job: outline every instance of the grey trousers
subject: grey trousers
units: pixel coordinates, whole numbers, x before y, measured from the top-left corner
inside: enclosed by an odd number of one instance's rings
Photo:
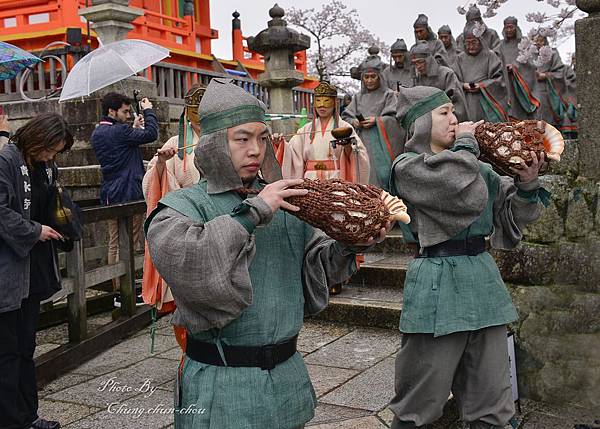
[[[448,399],[450,392],[455,396],[461,417],[473,429],[503,427],[507,424],[515,412],[509,378],[509,367],[506,326],[502,325],[469,332],[460,332],[434,338],[432,334],[404,334],[402,338],[402,346],[397,356],[395,366],[395,395],[390,404],[390,408],[395,414],[391,429],[410,429],[420,427],[434,422],[442,416],[443,408]]]

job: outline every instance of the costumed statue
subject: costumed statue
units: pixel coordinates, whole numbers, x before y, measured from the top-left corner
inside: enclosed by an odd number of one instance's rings
[[[413,25],[415,37],[415,45],[421,41],[424,41],[428,43],[431,52],[436,61],[441,65],[448,66],[449,62],[445,48],[442,42],[438,39],[436,34],[429,25],[427,16],[423,14],[419,14]]]
[[[533,157],[531,165],[521,164],[515,178],[500,176],[489,165],[478,160],[480,153],[474,133],[479,123],[459,123],[453,114],[451,101],[441,90],[428,87],[413,87],[399,93],[399,119],[409,134],[404,153],[395,160],[393,166],[393,192],[405,202],[411,218],[410,225],[400,224],[404,238],[414,247],[415,258],[409,265],[404,286],[404,299],[400,325],[402,344],[395,362],[395,395],[389,406],[394,415],[392,429],[425,428],[441,417],[451,390],[459,405],[461,417],[470,429],[503,429],[516,412],[511,390],[506,325],[519,318],[492,256],[487,252],[486,237],[494,248],[513,249],[519,244],[525,226],[539,218],[542,204],[549,195],[540,185],[538,173],[545,163],[544,156]]]
[[[535,118],[536,111],[540,105],[540,101],[534,97],[533,92],[536,81],[536,67],[530,59],[525,63],[518,60],[519,54],[519,48],[518,46],[522,39],[522,33],[519,27],[517,18],[513,17],[507,17],[504,21],[503,35],[504,37],[497,50],[497,53],[502,62],[505,84],[509,97],[509,117],[520,120]]]
[[[451,28],[447,25],[444,25],[438,29],[438,36],[444,47],[446,51],[446,55],[449,67],[454,70],[456,65],[458,54],[463,50],[459,48],[455,39],[453,36]]]
[[[302,427],[315,416],[316,398],[303,357],[297,350],[297,340],[305,314],[316,314],[328,304],[327,284],[343,282],[355,272],[355,252],[385,239],[386,228],[381,228],[378,236],[366,242],[350,245],[338,242],[289,213],[299,211],[298,207],[287,202],[286,198],[306,196],[309,190],[289,188],[303,184],[304,179],[283,180],[266,124],[264,103],[227,79],[213,78],[207,88],[199,108],[202,133],[196,151],[196,162],[204,177],[198,184],[166,194],[146,220],[145,228],[149,249],[157,269],[170,286],[178,305],[171,323],[184,326],[188,332],[186,352],[176,376],[174,392],[175,426],[179,429],[215,428],[266,428],[293,429]],[[258,195],[247,197],[241,188],[258,190]]]
[[[466,13],[466,23],[462,34],[457,37],[457,45],[460,51],[464,49],[464,30],[477,24],[484,29],[481,38],[489,49],[495,52],[500,44],[500,37],[496,31],[488,27],[483,21],[481,12],[477,6],[473,4]]]
[[[396,108],[396,95],[394,91],[388,88],[386,81],[382,75],[383,63],[379,58],[371,58],[364,61],[359,67],[361,71],[361,91],[353,97],[352,101],[342,114],[342,118],[351,124],[357,131],[368,152],[370,163],[370,174],[369,183],[388,191],[391,161],[401,152],[404,136],[395,118]]]
[[[391,57],[390,66],[383,71],[383,75],[387,83],[387,87],[397,92],[400,87],[410,87],[414,86],[415,72],[410,61],[410,57],[408,53],[407,45],[403,39],[398,39],[391,45],[390,52]]]
[[[551,49],[550,55],[543,61],[541,52],[537,59],[544,62],[536,68],[536,82],[533,93],[535,97],[539,100],[541,104],[537,111],[536,118],[551,124],[562,131],[563,125],[570,122],[571,119],[575,120],[576,116],[575,107],[565,96],[567,95],[567,82],[565,78],[565,65],[562,61],[559,52],[554,48],[548,47],[548,38],[541,36],[536,36],[534,40],[539,50],[545,49],[546,50]]]
[[[194,148],[198,144],[200,133],[198,114],[199,105],[206,88],[203,84],[196,83],[189,89],[184,98],[185,106],[180,118],[178,135],[170,138],[157,153],[149,163],[147,172],[144,176],[142,184],[144,195],[147,205],[147,216],[155,209],[160,199],[170,192],[182,188],[187,188],[197,183],[201,176],[195,165]],[[145,303],[156,306],[159,313],[169,313],[175,309],[175,303],[169,287],[156,270],[152,262],[146,243],[144,262],[142,290],[142,296]],[[182,348],[185,343],[185,332],[181,329],[175,329],[176,336]]]
[[[339,104],[337,98],[337,88],[327,82],[322,82],[314,89],[314,105],[313,120],[298,130],[297,134],[292,137],[289,142],[285,142],[282,164],[282,174],[284,179],[306,178],[311,179],[321,179],[340,178],[351,182],[368,184],[369,180],[369,161],[366,148],[350,124],[340,118],[339,113]],[[337,139],[332,136],[331,131],[340,127],[346,127],[352,129],[352,136],[356,139],[355,144],[339,145],[334,148],[331,142]]]
[[[502,73],[502,65],[497,55],[489,49],[479,33],[481,26],[473,25],[466,28],[463,34],[465,50],[459,54],[457,62],[457,76],[463,87],[467,104],[467,114],[469,119],[473,121],[485,120],[489,122],[508,122],[508,101]]]
[[[337,97],[337,88],[327,82],[322,82],[314,89],[314,105],[313,120],[299,129],[289,142],[279,143],[279,149],[284,148],[282,159],[282,174],[284,179],[295,179],[299,178],[316,179],[338,178],[352,182],[369,184],[370,168],[369,159],[365,146],[350,124],[339,117],[339,103]],[[350,136],[344,140],[345,145],[338,144],[334,147],[332,142],[342,143],[332,135],[332,130],[343,127],[349,128]],[[329,295],[336,295],[342,292],[342,283],[329,286]],[[364,257],[360,254],[357,259],[357,265],[364,261]]]
[[[444,91],[450,98],[454,105],[456,116],[460,122],[468,120],[465,97],[461,83],[452,69],[438,64],[431,54],[430,47],[426,42],[420,41],[410,50],[411,60],[416,72],[415,86],[426,86],[435,87]]]

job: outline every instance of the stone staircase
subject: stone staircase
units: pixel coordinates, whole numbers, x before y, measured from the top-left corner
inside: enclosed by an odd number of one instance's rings
[[[402,295],[405,277],[408,265],[412,259],[412,252],[403,241],[402,234],[399,228],[394,228],[388,235],[385,241],[374,247],[369,253],[365,254],[365,260],[360,269],[351,279],[349,284],[344,286],[341,294],[330,297],[329,306],[316,317],[323,320],[341,322],[356,325],[394,329],[398,328],[402,305]]]

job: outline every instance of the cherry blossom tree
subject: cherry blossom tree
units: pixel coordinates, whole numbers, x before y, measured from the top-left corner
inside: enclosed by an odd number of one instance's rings
[[[341,0],[334,0],[327,4],[324,4],[320,10],[291,8],[286,13],[286,19],[290,25],[297,27],[301,31],[309,33],[312,39],[311,47],[308,53],[309,67],[309,72],[318,75],[319,79],[326,79],[336,84],[347,87],[350,81],[350,68],[357,65],[364,59],[368,47],[374,45],[378,46],[382,52],[388,52],[389,47],[361,24],[358,13],[355,9],[349,9]]]

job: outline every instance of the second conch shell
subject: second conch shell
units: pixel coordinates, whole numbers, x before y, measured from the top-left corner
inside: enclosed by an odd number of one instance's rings
[[[405,224],[409,224],[411,220],[407,212],[407,208],[403,201],[397,197],[390,195],[387,191],[382,191],[381,198],[384,204],[387,208],[390,213],[390,221],[397,221],[401,222]]]

